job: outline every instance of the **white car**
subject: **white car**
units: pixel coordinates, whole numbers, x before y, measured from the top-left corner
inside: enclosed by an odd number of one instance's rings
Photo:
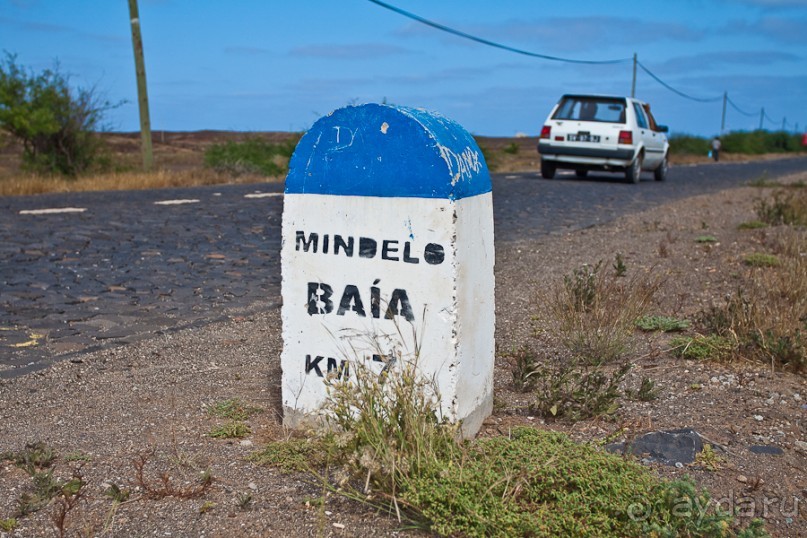
[[[648,104],[633,98],[625,97],[590,95],[564,95],[550,113],[541,131],[538,147],[541,158],[541,176],[547,179],[553,178],[557,169],[574,169],[578,177],[585,177],[589,170],[614,171],[624,173],[627,182],[638,183],[642,171],[653,171],[656,181],[663,181],[667,176],[669,145],[666,134],[669,128],[656,123]]]

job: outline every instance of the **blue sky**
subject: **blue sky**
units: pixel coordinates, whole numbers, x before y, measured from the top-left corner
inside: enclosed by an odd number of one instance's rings
[[[632,61],[611,65],[585,65],[546,61],[481,45],[422,25],[366,0],[319,0],[285,1],[139,0],[153,130],[305,130],[322,115],[344,105],[381,101],[435,110],[454,119],[474,134],[492,136],[537,135],[550,108],[563,93],[631,94]],[[680,97],[639,69],[636,96],[650,103],[659,122],[670,126],[672,134],[714,135],[721,129],[723,92],[729,95],[725,130],[757,129],[763,107],[767,129],[807,130],[807,0],[677,0],[548,2],[536,0],[388,0],[397,7],[458,30],[529,52],[580,60],[630,59],[636,53],[640,62],[665,83],[693,98],[718,100],[706,103]],[[36,70],[52,67],[56,59],[77,87],[94,85],[112,101],[126,101],[107,115],[108,127],[119,132],[139,129],[136,88],[127,0],[0,0],[0,49],[17,55],[17,61]]]

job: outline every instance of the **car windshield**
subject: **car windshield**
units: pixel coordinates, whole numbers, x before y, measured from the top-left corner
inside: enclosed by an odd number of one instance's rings
[[[569,96],[562,99],[555,114],[552,119],[604,122],[611,123],[625,123],[625,102],[615,99],[592,97]]]

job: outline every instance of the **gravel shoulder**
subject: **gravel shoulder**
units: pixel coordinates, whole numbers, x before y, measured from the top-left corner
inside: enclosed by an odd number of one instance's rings
[[[21,451],[28,443],[43,442],[55,449],[54,475],[66,479],[79,472],[86,484],[83,500],[68,514],[64,525],[70,536],[418,536],[424,533],[399,531],[398,522],[361,505],[328,495],[320,507],[324,488],[307,477],[253,464],[246,457],[267,442],[289,436],[280,423],[280,319],[278,307],[270,307],[255,316],[233,312],[225,322],[75,357],[43,371],[0,383],[0,453]],[[692,476],[718,499],[754,499],[754,516],[764,516],[773,536],[807,536],[807,455],[802,447],[807,439],[807,379],[750,363],[688,363],[665,352],[666,336],[642,336],[630,383],[647,375],[661,388],[658,399],[647,403],[625,402],[614,421],[591,420],[574,424],[546,423],[526,413],[530,395],[514,391],[505,352],[532,341],[535,331],[534,315],[541,307],[539,292],[561,283],[563,276],[584,263],[611,263],[620,252],[629,271],[650,271],[665,276],[657,307],[666,315],[688,318],[736,289],[732,274],[742,270],[742,256],[761,247],[766,231],[737,231],[738,224],[754,219],[754,201],[764,194],[760,188],[745,187],[679,201],[586,230],[497,246],[497,360],[495,376],[497,406],[480,435],[498,435],[517,423],[559,429],[582,441],[605,438],[620,429],[627,436],[662,429],[693,427],[722,449],[720,469],[653,467],[663,476]],[[248,420],[253,434],[243,440],[218,440],[207,435],[220,421],[207,411],[218,402],[235,398],[262,409]],[[20,496],[30,487],[30,476],[8,461],[0,461],[0,520],[14,516]],[[18,520],[16,530],[0,536],[56,536],[58,506],[54,504]],[[142,486],[159,487],[164,475],[175,490],[189,494],[154,499]],[[116,505],[105,492],[113,485],[132,491],[128,501]],[[748,450],[754,445],[779,446],[782,455],[757,455]],[[191,495],[205,470],[213,478],[210,486],[198,495]],[[717,243],[698,245],[695,238],[706,233],[719,239]],[[807,180],[806,173],[789,180]],[[137,476],[138,461],[144,476]]]

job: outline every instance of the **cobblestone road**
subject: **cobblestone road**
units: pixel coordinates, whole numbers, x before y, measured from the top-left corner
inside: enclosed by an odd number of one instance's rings
[[[146,191],[48,195],[0,198],[0,377],[12,377],[40,369],[58,360],[80,360],[82,353],[104,346],[121,345],[131,341],[280,305],[280,230],[282,206],[282,185],[263,184]],[[494,209],[497,244],[603,223],[623,214],[643,210],[675,199],[737,186],[762,176],[773,177],[807,169],[807,158],[748,164],[723,164],[673,168],[664,184],[646,180],[638,185],[622,184],[616,176],[602,174],[582,181],[569,174],[548,182],[531,173],[494,176]]]

